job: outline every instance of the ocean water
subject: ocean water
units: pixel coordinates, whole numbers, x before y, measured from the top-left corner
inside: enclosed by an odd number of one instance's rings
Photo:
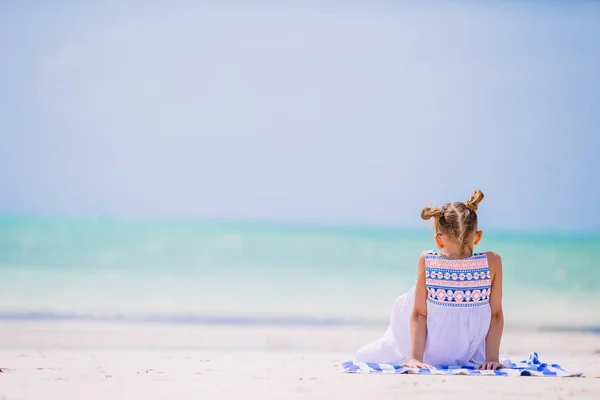
[[[9,218],[5,217],[0,220],[0,319],[99,319],[177,323],[284,324],[381,324],[387,321],[394,300],[414,283],[417,259],[421,251],[434,248],[432,231],[383,228],[301,226],[237,223]],[[574,235],[486,232],[476,251],[494,250],[501,254],[504,261],[504,302],[507,327],[519,328],[596,329],[600,326],[600,284],[600,235]]]

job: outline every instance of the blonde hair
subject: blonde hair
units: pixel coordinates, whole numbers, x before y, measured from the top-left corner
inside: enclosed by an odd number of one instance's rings
[[[473,251],[472,245],[468,241],[472,234],[477,231],[477,211],[479,203],[483,200],[485,194],[480,190],[475,190],[470,198],[466,203],[458,202],[448,203],[439,208],[425,207],[421,213],[421,219],[428,220],[434,217],[434,229],[439,233],[448,234],[460,247],[461,253],[465,253],[468,251],[471,255]]]

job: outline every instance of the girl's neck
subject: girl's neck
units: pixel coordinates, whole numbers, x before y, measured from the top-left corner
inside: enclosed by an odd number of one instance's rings
[[[473,256],[472,252],[468,252],[468,250],[466,253],[462,252],[458,249],[441,249],[440,253],[443,257],[451,259],[455,259],[466,258]]]

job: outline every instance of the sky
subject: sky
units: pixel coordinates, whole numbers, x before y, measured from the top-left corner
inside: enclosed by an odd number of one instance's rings
[[[424,205],[467,200],[473,188],[481,188],[487,197],[480,207],[480,219],[485,227],[538,230],[600,230],[600,2],[421,2],[417,5],[392,1],[307,2],[261,2],[111,1],[95,4],[61,0],[52,3],[5,1],[0,6],[0,152],[0,215],[47,215],[215,219],[420,226],[419,211]]]

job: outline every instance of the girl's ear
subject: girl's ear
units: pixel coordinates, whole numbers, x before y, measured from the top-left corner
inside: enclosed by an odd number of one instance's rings
[[[440,235],[437,232],[434,236],[434,238],[438,247],[438,248],[443,249],[444,247],[444,245]]]
[[[476,232],[474,244],[476,245],[481,241],[483,232],[480,230],[476,231]]]

